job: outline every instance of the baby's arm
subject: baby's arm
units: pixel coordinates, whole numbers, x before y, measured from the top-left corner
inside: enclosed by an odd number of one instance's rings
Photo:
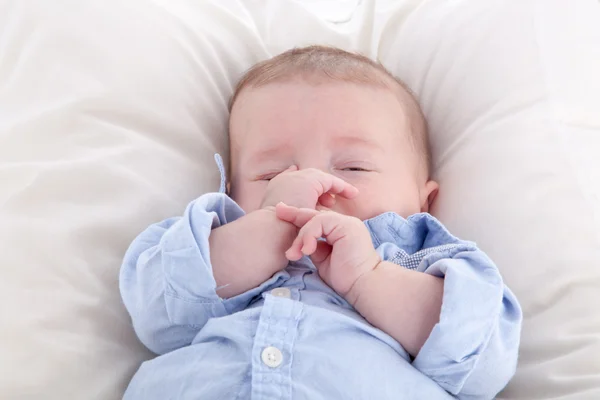
[[[508,382],[516,370],[522,314],[516,298],[504,284],[495,266],[483,252],[472,247],[432,255],[427,267],[421,272],[400,268],[396,265],[385,261],[357,282],[353,292],[347,298],[366,319],[396,339],[415,358],[413,365],[449,392],[461,399],[492,399]]]
[[[504,284],[498,270],[491,260],[472,243],[461,241],[451,235],[433,218],[424,214],[418,215],[408,221],[389,213],[376,223],[385,225],[378,231],[390,239],[375,250],[368,230],[360,220],[333,212],[320,213],[313,210],[279,205],[275,208],[278,217],[299,227],[300,231],[286,254],[292,261],[309,254],[324,281],[356,308],[368,321],[397,340],[414,358],[413,365],[445,390],[461,399],[491,399],[505,386],[515,372],[522,316],[520,307],[515,297]],[[426,248],[411,255],[399,246],[412,250],[426,244]],[[397,261],[411,270],[392,263],[386,260]],[[325,241],[316,240],[323,237]]]
[[[411,356],[416,356],[439,320],[444,289],[444,280],[439,277],[406,269],[387,261],[382,261],[372,272],[362,275],[346,296],[349,303],[372,324],[396,339]]]
[[[214,229],[209,239],[212,265],[219,295],[225,298],[232,297],[258,285],[286,265],[288,261],[284,253],[298,233],[295,226],[276,217],[275,205],[283,201],[300,206],[306,206],[314,209],[324,202],[330,205],[336,204],[332,194],[351,199],[358,194],[357,189],[342,179],[315,169],[298,170],[297,166],[292,165],[285,171],[272,179],[268,185],[260,209],[231,223]]]
[[[287,264],[283,249],[290,243],[295,233],[294,227],[276,218],[273,211],[267,209],[254,212],[247,215],[226,195],[213,193],[202,196],[190,204],[182,217],[172,218],[150,226],[135,239],[126,253],[120,275],[120,289],[124,303],[132,318],[133,325],[139,338],[149,349],[159,355],[190,344],[194,337],[210,318],[223,316],[242,309],[257,295],[268,287],[278,285],[284,278],[284,272],[276,273]],[[219,285],[226,286],[217,291]]]
[[[267,207],[253,212],[235,221],[219,227],[213,230],[209,238],[211,262],[218,295],[222,298],[231,298],[259,285],[287,265],[288,261],[285,256],[285,251],[296,236],[296,230],[294,226],[278,219],[275,214],[275,207]]]

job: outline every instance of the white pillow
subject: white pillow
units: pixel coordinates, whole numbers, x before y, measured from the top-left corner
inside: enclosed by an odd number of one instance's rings
[[[218,189],[218,173],[212,157],[216,151],[226,152],[227,102],[234,82],[246,67],[268,55],[243,7],[237,3],[238,15],[207,1],[90,0],[62,0],[58,2],[3,1],[0,5],[0,266],[0,397],[4,399],[74,399],[107,400],[121,398],[127,383],[141,362],[151,356],[137,341],[118,293],[118,270],[128,243],[149,223],[180,213],[188,201],[204,192]]]
[[[456,234],[475,240],[494,257],[525,308],[526,319],[519,373],[503,397],[510,398],[599,396],[600,323],[593,305],[600,300],[597,290],[600,271],[592,264],[600,259],[599,188],[597,152],[599,122],[593,105],[598,105],[598,51],[600,40],[593,1],[572,1],[567,8],[558,0],[541,2],[467,1],[393,2],[345,1],[341,18],[335,18],[330,1],[311,0],[310,7],[291,1],[98,0],[55,2],[5,2],[0,7],[0,267],[4,274],[0,284],[0,392],[3,398],[43,399],[117,399],[140,362],[150,356],[135,339],[116,287],[121,257],[133,237],[150,223],[180,213],[187,202],[199,194],[218,189],[218,174],[211,157],[215,151],[226,153],[227,100],[237,79],[250,64],[295,45],[325,43],[376,56],[413,87],[422,99],[432,130],[437,179],[444,185],[435,211]],[[324,20],[312,12],[326,9]]]
[[[524,310],[524,322],[518,371],[516,376],[500,397],[508,399],[600,399],[600,198],[600,4],[595,0],[484,1],[428,1],[397,27],[392,12],[379,46],[380,57],[385,64],[409,83],[419,96],[430,126],[436,176],[442,187],[433,211],[455,235],[475,240],[496,261],[507,283],[517,295]]]

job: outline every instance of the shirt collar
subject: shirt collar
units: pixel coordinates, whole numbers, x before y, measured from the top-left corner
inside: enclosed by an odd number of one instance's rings
[[[383,243],[388,242],[394,243],[409,253],[412,254],[420,250],[445,244],[460,243],[465,243],[454,236],[434,217],[427,213],[419,213],[410,216],[406,219],[395,213],[388,212],[364,221],[370,232],[374,246],[377,247]]]

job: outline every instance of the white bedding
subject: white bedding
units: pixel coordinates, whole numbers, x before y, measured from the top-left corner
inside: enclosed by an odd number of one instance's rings
[[[525,319],[518,373],[501,399],[600,399],[600,175],[600,6],[596,0],[448,1],[287,0],[217,1],[175,0],[62,0],[58,2],[0,0],[0,271],[0,399],[117,399],[140,362],[151,356],[136,340],[116,289],[121,256],[134,236],[149,223],[180,213],[191,198],[218,188],[218,173],[211,158],[216,151],[226,154],[227,100],[237,79],[250,64],[295,45],[322,43],[359,51],[378,59],[409,84],[419,96],[431,128],[436,177],[443,187],[433,211],[456,235],[474,240],[494,258],[524,307]]]

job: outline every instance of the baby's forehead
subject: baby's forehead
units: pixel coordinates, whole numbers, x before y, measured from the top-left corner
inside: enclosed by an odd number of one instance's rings
[[[232,128],[231,124],[234,119],[245,119],[249,114],[256,118],[256,113],[266,117],[273,115],[271,107],[276,107],[279,115],[286,115],[286,111],[293,114],[297,107],[280,108],[284,105],[298,105],[297,101],[304,101],[304,99],[287,101],[290,97],[303,96],[299,93],[306,93],[317,101],[330,96],[343,99],[356,98],[356,92],[369,91],[379,92],[377,102],[385,102],[391,106],[386,108],[394,108],[391,112],[394,116],[407,120],[418,116],[418,105],[416,114],[410,104],[410,95],[403,87],[396,83],[373,80],[356,81],[352,80],[338,80],[318,75],[298,74],[277,80],[261,86],[249,86],[240,92],[232,108],[230,116],[230,131]],[[364,98],[360,93],[357,98]],[[331,103],[324,102],[325,107]]]
[[[290,81],[273,82],[258,88],[249,88],[239,99],[240,105],[235,107],[232,113],[233,121],[230,125],[230,136],[234,139],[232,144],[240,144],[240,152],[246,153],[255,148],[281,143],[292,145],[299,140],[304,142],[310,138],[321,143],[337,143],[359,145],[375,141],[392,140],[388,136],[405,138],[409,137],[406,114],[394,93],[380,86],[325,80],[307,82],[302,79]]]
[[[235,102],[231,107],[230,122],[241,109],[247,109],[246,105],[250,104],[250,108],[256,113],[256,108],[261,101],[273,101],[274,96],[279,95],[283,92],[290,95],[296,91],[301,91],[305,87],[318,89],[325,88],[331,92],[340,91],[339,96],[344,96],[345,87],[350,86],[359,90],[371,91],[375,90],[389,93],[388,97],[394,105],[394,114],[401,115],[408,120],[415,120],[411,125],[419,124],[422,115],[418,104],[409,90],[399,83],[384,76],[375,79],[367,78],[363,75],[356,75],[357,79],[337,79],[321,74],[308,74],[304,72],[282,77],[259,86],[249,85],[239,92]],[[378,73],[374,70],[373,74]],[[386,101],[382,99],[377,101]]]
[[[374,81],[363,82],[334,80],[328,77],[297,75],[284,79],[279,79],[260,86],[248,86],[241,91],[231,111],[230,122],[235,120],[237,125],[248,119],[261,120],[265,118],[271,122],[276,117],[287,116],[295,113],[301,109],[312,109],[304,105],[320,104],[311,112],[328,110],[332,107],[336,110],[332,115],[337,115],[341,118],[336,121],[342,126],[347,120],[346,116],[365,115],[370,115],[377,119],[377,114],[391,114],[402,120],[409,117],[406,103],[399,92],[404,90],[400,87],[393,86]],[[343,115],[337,111],[350,110],[354,107],[360,107],[349,114]],[[372,107],[374,103],[387,105],[384,107],[378,106]],[[305,115],[310,119],[315,114]]]
[[[342,81],[319,75],[312,75],[298,74],[287,78],[269,82],[261,87],[249,87],[245,88],[239,99],[241,103],[251,104],[258,99],[252,95],[261,92],[258,96],[268,97],[269,90],[260,90],[280,86],[282,90],[278,93],[294,90],[293,84],[313,86],[331,86],[331,90],[336,90],[336,86],[341,87],[351,85],[361,90],[370,90],[374,88],[388,91],[396,109],[391,113],[396,116],[403,115],[401,120],[402,128],[397,129],[396,134],[401,135],[409,141],[413,150],[422,158],[425,169],[429,171],[430,158],[426,124],[418,104],[411,94],[400,84],[393,82],[366,80],[360,81],[346,80]],[[247,154],[249,149],[235,145],[237,134],[234,132],[242,126],[238,123],[230,125],[230,143],[232,147],[238,147],[232,156],[242,153]],[[265,132],[253,132],[253,140],[270,140]],[[358,140],[361,136],[367,139],[371,132],[364,130],[361,135],[361,130],[355,130],[352,135]],[[240,112],[247,115],[250,110],[256,110],[259,105],[250,105],[246,112]],[[237,112],[236,106],[232,110],[232,118],[236,118],[233,114]],[[245,118],[242,114],[238,121]],[[270,119],[267,112],[265,118]],[[385,151],[392,151],[390,148]],[[343,96],[344,92],[339,94]],[[278,133],[282,131],[277,129]],[[239,108],[247,108],[243,106]],[[272,122],[269,126],[273,126]]]

